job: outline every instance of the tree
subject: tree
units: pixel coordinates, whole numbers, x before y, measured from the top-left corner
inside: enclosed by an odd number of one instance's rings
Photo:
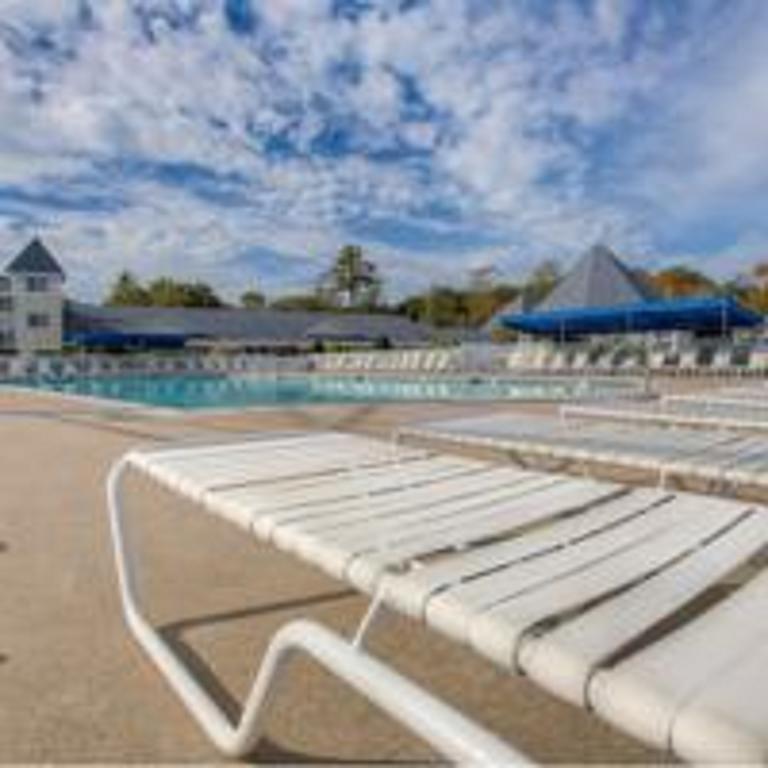
[[[742,274],[724,284],[723,292],[727,295],[732,297],[749,308],[762,314],[768,313],[768,262],[759,262],[753,266],[749,274]]]
[[[200,282],[188,283],[177,281],[168,277],[161,277],[150,283],[147,289],[151,306],[166,307],[211,308],[223,307],[224,304],[211,287],[205,283]]]
[[[488,292],[492,290],[497,281],[498,272],[495,266],[491,264],[486,264],[469,269],[468,276],[469,292],[479,293]]]
[[[254,309],[260,309],[264,307],[266,303],[265,295],[254,289],[249,289],[240,296],[240,303],[243,308]]]
[[[703,273],[688,267],[680,265],[664,269],[651,275],[650,280],[657,293],[664,298],[671,298],[707,295],[717,292],[717,284]]]
[[[469,315],[465,292],[445,286],[434,286],[424,299],[422,319],[438,327],[442,327],[458,325],[468,325]]]
[[[151,300],[148,292],[144,286],[139,282],[131,272],[127,271],[122,271],[109,291],[105,304],[109,306],[146,306],[150,304]]]
[[[341,248],[331,269],[321,277],[318,293],[331,303],[344,308],[360,308],[371,309],[377,305],[381,293],[382,283],[375,263],[365,258],[361,247],[356,245],[346,245]]]
[[[182,288],[185,298],[185,302],[184,306],[191,307],[222,308],[225,304],[210,285],[202,282],[194,282],[192,283],[182,283]]]
[[[484,325],[495,315],[497,311],[517,297],[520,291],[519,287],[497,282],[498,270],[492,265],[486,265],[470,270],[467,289],[464,300],[464,305],[467,323],[473,327],[480,327]]]
[[[553,259],[547,259],[535,266],[528,278],[523,289],[526,301],[532,306],[534,306],[546,298],[546,297],[559,283],[562,279],[562,271],[559,263]]]

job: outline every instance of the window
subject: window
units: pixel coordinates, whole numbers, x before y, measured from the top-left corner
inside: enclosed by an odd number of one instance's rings
[[[48,290],[49,284],[48,277],[40,275],[26,277],[26,287],[28,292],[44,292]]]
[[[14,336],[13,331],[6,331],[0,330],[0,348],[12,348],[14,345]]]
[[[11,296],[0,295],[0,312],[5,311],[11,311],[13,308],[13,300]]]
[[[36,329],[47,328],[50,326],[50,317],[48,314],[40,313],[30,313],[27,318],[27,327]]]
[[[11,279],[6,276],[0,276],[0,292],[11,292]]]

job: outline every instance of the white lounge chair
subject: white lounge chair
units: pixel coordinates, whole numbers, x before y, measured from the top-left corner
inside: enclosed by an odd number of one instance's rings
[[[768,702],[762,692],[768,680],[764,639],[768,631],[768,578],[762,573],[731,595],[713,603],[699,600],[768,544],[768,511],[748,503],[571,478],[444,456],[335,433],[279,436],[230,444],[131,452],[113,468],[107,488],[123,608],[131,631],[211,738],[229,754],[242,754],[256,743],[261,707],[282,654],[295,649],[309,653],[448,755],[465,761],[506,763],[519,757],[500,742],[360,650],[359,643],[379,609],[397,610],[472,648],[512,673],[521,671],[557,695],[593,711],[642,740],[692,761],[762,762],[768,748]],[[322,628],[298,621],[278,633],[246,704],[241,722],[233,727],[141,611],[120,501],[119,480],[126,468],[141,471],[257,537],[298,556],[374,597],[372,607],[352,645]]]
[[[493,413],[488,415],[468,417],[409,425],[400,429],[398,434],[401,438],[494,449],[500,454],[525,464],[534,459],[557,461],[574,471],[583,472],[586,466],[595,464],[641,470],[652,476],[664,488],[670,479],[705,480],[716,488],[730,492],[742,485],[768,492],[768,442],[764,438],[728,432],[634,424],[631,428],[615,422],[571,421],[548,416]]]
[[[757,347],[750,350],[746,373],[752,376],[764,376],[768,371],[768,350],[762,347]]]
[[[742,431],[768,431],[768,411],[762,408],[751,408],[742,404],[719,404],[711,403],[707,406],[683,401],[662,401],[657,402],[637,402],[625,401],[595,405],[563,405],[560,410],[564,416],[573,418],[609,420],[625,423],[649,423]]]

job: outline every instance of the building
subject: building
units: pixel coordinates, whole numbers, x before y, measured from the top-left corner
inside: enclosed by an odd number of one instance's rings
[[[77,347],[110,349],[123,348],[169,348],[191,346],[227,347],[256,351],[309,351],[320,345],[333,344],[347,346],[419,346],[428,344],[439,335],[433,328],[402,316],[364,313],[340,313],[230,308],[108,307],[68,301],[64,312],[65,339]]]
[[[106,307],[66,299],[64,295],[65,271],[41,241],[35,237],[0,273],[0,352],[15,353],[51,352],[60,350],[64,344],[83,349],[132,350],[207,346],[260,351],[307,351],[322,345],[405,347],[426,345],[436,341],[461,340],[450,335],[450,329],[437,330],[428,325],[395,315],[345,312],[341,313],[229,308]]]
[[[42,242],[35,237],[0,273],[0,350],[21,353],[60,350],[63,339],[63,318],[65,273],[59,264]]]

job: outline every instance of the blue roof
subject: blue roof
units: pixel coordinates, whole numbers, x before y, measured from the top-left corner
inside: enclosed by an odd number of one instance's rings
[[[679,330],[714,332],[736,328],[756,327],[764,320],[762,316],[747,309],[731,298],[706,297],[640,302],[603,307],[567,308],[547,311],[505,315],[501,319],[502,326],[528,333],[548,335],[572,335]]]

